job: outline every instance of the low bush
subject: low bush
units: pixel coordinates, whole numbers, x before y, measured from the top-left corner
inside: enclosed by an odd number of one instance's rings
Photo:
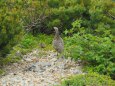
[[[60,86],[115,86],[115,81],[111,80],[111,78],[107,76],[103,75],[100,75],[96,73],[91,73],[83,75],[78,75],[72,76],[62,82]]]
[[[0,75],[4,74],[4,71],[0,69]]]
[[[6,54],[8,55],[4,58],[1,58],[0,61],[0,65],[6,65],[12,63],[17,62],[21,60],[22,56],[30,52],[34,49],[42,49],[40,47],[40,43],[44,43],[45,45],[44,51],[45,50],[49,50],[53,48],[51,47],[52,37],[50,36],[46,36],[48,35],[41,34],[34,36],[31,34],[27,34],[22,38],[21,42],[14,46],[12,50],[10,50],[9,54]]]
[[[29,35],[25,36],[24,40],[23,38],[20,44],[21,47],[26,49],[29,48],[35,47],[36,43],[37,45],[37,41],[36,37],[35,37],[32,35]]]
[[[95,71],[100,73],[103,74],[113,75],[115,72],[115,56],[114,52],[115,54],[115,49],[114,42],[111,41],[114,39],[114,36],[104,37],[95,36],[91,34],[84,34],[86,33],[82,34],[78,33],[79,34],[75,34],[71,37],[69,37],[65,38],[66,45],[65,46],[65,52],[66,52],[65,54],[68,58],[68,56],[71,57],[76,60],[80,59],[86,64],[84,65],[91,66],[91,68]]]

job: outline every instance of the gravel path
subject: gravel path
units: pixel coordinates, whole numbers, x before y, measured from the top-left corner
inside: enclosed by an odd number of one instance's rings
[[[39,50],[33,50],[32,52],[24,56],[23,57],[22,61],[19,63],[15,63],[12,65],[7,66],[5,69],[7,72],[7,74],[6,75],[1,77],[0,80],[0,86],[51,86],[60,84],[61,80],[65,78],[74,74],[80,74],[82,73],[81,68],[80,66],[73,61],[72,61],[69,59],[62,59],[57,58],[56,53],[52,51],[47,51],[47,52],[45,51],[39,52]],[[43,53],[45,53],[45,55],[41,56],[39,56]]]

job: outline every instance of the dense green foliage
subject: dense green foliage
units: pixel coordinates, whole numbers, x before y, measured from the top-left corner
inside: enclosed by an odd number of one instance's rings
[[[21,61],[19,60],[23,57],[22,56],[30,52],[34,49],[38,49],[41,50],[40,45],[40,43],[45,43],[46,47],[45,46],[44,50],[51,50],[52,48],[51,44],[52,38],[52,36],[45,35],[39,34],[41,35],[34,36],[30,34],[26,34],[18,44],[14,46],[12,50],[11,49],[9,54],[7,54],[6,58],[1,58],[0,61],[0,65],[4,65],[11,64],[11,63]]]
[[[46,19],[45,26],[48,27],[48,31],[50,31],[51,28],[55,26],[58,26],[60,29],[60,31],[65,31],[63,30],[72,28],[71,22],[72,23],[74,21],[78,21],[80,22],[80,26],[77,26],[75,30],[74,28],[74,33],[78,31],[79,31],[79,27],[83,27],[86,31],[91,33],[92,32],[98,35],[105,33],[110,34],[108,33],[113,33],[115,32],[114,27],[115,27],[114,24],[115,22],[113,16],[114,18],[115,12],[114,13],[115,7],[114,9],[115,4],[110,0],[86,0],[88,1],[84,0],[66,0],[62,1],[56,0],[48,0],[49,2],[48,6],[50,11],[47,10],[46,12],[49,13],[48,17]],[[108,30],[108,32],[104,31],[107,30]]]
[[[41,10],[39,11],[38,7],[39,8],[40,7],[38,2],[37,0],[35,1],[30,0],[26,1],[22,0],[14,1],[16,0],[1,0],[0,3],[0,57],[3,57],[7,55],[5,54],[8,54],[12,48],[12,47],[18,43],[19,43],[20,39],[22,39],[24,34],[29,27],[34,27],[32,26],[31,25],[31,21],[32,23],[35,18],[36,20],[36,16],[37,14],[39,15],[37,16],[38,18],[40,14],[38,14],[41,11]],[[38,10],[36,14],[36,9]],[[30,32],[33,30],[29,30]]]
[[[115,72],[115,46],[113,42],[111,41],[114,39],[113,36],[105,37],[100,37],[89,34],[83,34],[77,33],[79,34],[74,34],[73,37],[69,37],[68,39],[68,36],[65,40],[66,44],[66,49],[65,54],[68,56],[73,57],[71,58],[78,60],[76,59],[80,59],[85,62],[85,66],[86,65],[92,66],[93,70],[104,74],[108,74],[113,75]]]
[[[0,2],[0,57],[1,55],[4,56],[7,52],[8,54],[10,50],[13,45],[17,44],[18,40],[20,39],[21,35],[23,32],[21,32],[22,30],[22,25],[20,21],[20,17],[21,15],[20,10],[22,9],[18,10],[16,10],[20,8],[16,6],[18,5],[12,5],[12,3],[8,1],[9,2],[5,2],[4,0],[1,1]],[[10,5],[7,5],[8,4]]]
[[[91,74],[80,75],[72,76],[65,80],[64,80],[60,86],[114,86],[115,85],[115,81],[111,80],[110,77],[102,75],[101,75],[94,73],[89,73]]]
[[[4,71],[0,69],[0,75],[4,74]]]
[[[101,1],[95,0],[86,0],[88,1],[82,0],[63,0],[65,1],[57,0],[36,0],[32,1],[32,0],[25,1],[21,0],[17,1],[13,0],[7,1],[1,0],[0,3],[0,13],[1,11],[0,18],[0,38],[1,36],[0,43],[0,48],[1,48],[0,52],[1,54],[0,55],[4,56],[7,52],[8,54],[10,50],[13,45],[17,44],[19,40],[22,36],[25,30],[26,30],[33,33],[31,34],[44,33],[52,33],[52,27],[56,26],[59,27],[61,32],[66,30],[72,28],[72,27],[71,23],[74,21],[78,21],[77,23],[79,24],[80,22],[80,27],[79,25],[73,30],[71,31],[70,29],[70,34],[77,32],[79,29],[81,27],[86,30],[86,31],[91,33],[92,32],[95,34],[99,35],[105,33],[108,35],[111,33],[114,33],[114,25],[115,21],[112,19],[114,19],[115,11],[114,5],[115,5],[111,0],[99,0]]]
[[[45,49],[52,49],[51,45],[52,37],[53,36],[41,35],[41,33],[50,34],[54,33],[53,32],[53,27],[55,26],[59,27],[60,31],[60,32],[64,33],[65,39],[65,55],[70,57],[76,60],[81,59],[85,65],[87,69],[104,74],[110,75],[111,77],[115,79],[115,25],[115,2],[112,0],[25,0],[1,0],[0,2],[0,65],[2,65],[18,61],[21,57],[22,54],[23,55],[35,48],[40,48],[38,43],[44,43],[48,46],[50,46]],[[17,50],[19,54],[20,52],[20,55],[17,55]],[[2,57],[7,57],[5,58],[1,58]]]

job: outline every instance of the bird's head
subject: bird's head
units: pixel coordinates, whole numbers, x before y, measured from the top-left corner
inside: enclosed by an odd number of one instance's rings
[[[58,28],[56,27],[54,27],[55,32],[58,33]]]

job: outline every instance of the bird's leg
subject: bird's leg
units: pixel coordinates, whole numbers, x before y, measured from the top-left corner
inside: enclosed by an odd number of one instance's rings
[[[61,58],[64,59],[65,59],[64,55],[62,55]]]
[[[58,57],[58,53],[57,51],[57,55]]]
[[[65,59],[64,52],[61,53],[61,58],[64,59]]]

